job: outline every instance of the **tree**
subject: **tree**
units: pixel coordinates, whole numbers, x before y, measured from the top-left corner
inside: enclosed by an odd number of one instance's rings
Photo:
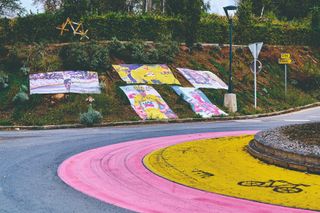
[[[66,17],[69,17],[73,19],[78,19],[88,14],[90,10],[90,4],[89,0],[63,0],[62,5],[63,12]]]
[[[300,19],[306,17],[310,14],[311,9],[316,6],[320,6],[320,1],[318,0],[276,0],[278,1],[270,0],[252,0],[253,6],[253,10],[255,14],[255,15],[260,16],[262,9],[266,12],[271,12],[273,13],[279,18],[291,20],[294,19]]]
[[[116,12],[123,12],[128,11],[128,5],[133,3],[133,1],[121,0],[109,0],[101,1],[97,0],[100,2],[100,6],[102,6],[102,8],[100,9],[104,10],[100,12],[104,12],[111,11]]]
[[[313,39],[314,42],[312,44],[316,46],[319,46],[320,44],[319,38],[320,36],[320,7],[314,7],[312,10],[311,28],[312,29]]]
[[[194,44],[197,40],[198,35],[198,31],[200,23],[201,14],[202,10],[203,2],[202,0],[186,0],[186,4],[184,10],[183,19],[185,23],[186,28],[185,33],[186,31],[186,44],[191,50]]]
[[[36,4],[42,4],[44,8],[45,11],[48,12],[56,12],[60,7],[61,9],[62,1],[60,0],[34,0],[33,3]]]
[[[237,40],[242,43],[248,42],[249,39],[251,34],[250,30],[252,25],[253,17],[252,8],[253,10],[252,0],[242,0],[239,2],[238,15],[238,19],[237,32],[236,34],[238,38]]]
[[[0,16],[10,16],[20,12],[22,12],[23,9],[22,8],[19,0],[0,0]]]

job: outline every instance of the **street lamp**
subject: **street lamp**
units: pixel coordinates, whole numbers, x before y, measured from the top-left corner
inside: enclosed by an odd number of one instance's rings
[[[233,19],[235,15],[237,8],[236,6],[227,6],[223,8],[229,21],[230,41],[230,50],[229,55],[230,59],[229,70],[229,82],[228,93],[232,93],[233,89],[232,80],[232,37],[233,23]]]
[[[228,90],[228,94],[225,94],[224,101],[224,106],[228,108],[230,112],[236,112],[237,110],[237,104],[236,95],[231,92],[233,92],[232,75],[232,37],[233,23],[233,19],[237,10],[237,8],[238,7],[230,5],[232,6],[227,6],[223,8],[225,12],[229,22],[230,32],[230,46],[229,59],[230,57],[229,66],[229,79]]]

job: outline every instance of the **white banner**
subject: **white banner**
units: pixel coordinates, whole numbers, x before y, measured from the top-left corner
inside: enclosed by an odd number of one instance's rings
[[[30,86],[30,94],[49,94],[70,93],[92,93],[97,94],[101,93],[100,88],[98,76],[97,72],[85,71],[56,71],[58,72],[53,72],[33,74],[29,74]]]

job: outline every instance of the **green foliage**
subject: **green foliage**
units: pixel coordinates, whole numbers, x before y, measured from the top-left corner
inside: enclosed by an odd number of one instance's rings
[[[182,13],[182,17],[184,21],[185,27],[185,31],[186,43],[188,47],[192,50],[194,43],[198,41],[198,33],[200,24],[201,14],[202,9],[203,1],[199,0],[185,0],[186,2],[186,6],[183,11]]]
[[[96,16],[92,16],[84,18],[84,22],[89,28],[89,34],[90,38],[102,40],[111,40],[114,36],[120,40],[125,41],[138,39],[151,41],[158,40],[164,35],[172,34],[175,40],[184,40],[183,32],[184,27],[181,20],[177,18],[162,16],[151,14],[145,14],[137,15],[121,13],[109,13],[104,15]]]
[[[320,7],[314,7],[312,10],[311,28],[315,31],[320,31]]]
[[[299,19],[304,18],[308,16],[311,8],[320,4],[318,0],[280,0],[276,1],[270,0],[252,0],[253,4],[253,11],[255,15],[260,16],[264,7],[264,12],[267,13],[271,12],[275,14],[278,18],[286,19],[290,20],[295,19]]]
[[[320,40],[319,42],[320,32],[320,6],[312,9],[312,13],[311,26],[312,31],[313,43],[311,43],[315,46],[320,46]]]
[[[61,62],[58,56],[53,54],[52,55],[52,50],[49,49],[48,46],[42,43],[34,43],[33,45],[27,48],[26,49],[26,58],[20,70],[24,75],[26,75],[30,73],[41,72],[46,72],[53,71],[57,70],[61,68]]]
[[[202,14],[199,25],[194,28],[190,28],[190,24],[197,24],[198,14],[199,11],[194,10],[195,16],[187,18],[162,16],[154,14],[109,13],[102,15],[91,15],[82,18],[85,28],[89,30],[88,34],[91,40],[111,40],[114,36],[123,41],[138,40],[159,41],[165,35],[172,35],[172,40],[181,42],[186,40],[186,36],[190,36],[197,31],[197,39],[195,41],[211,43],[228,43],[228,24],[226,18],[216,15]],[[60,13],[53,14],[48,13],[19,17],[11,20],[5,19],[0,19],[0,43],[12,44],[19,42],[29,43],[36,42],[56,42],[79,41],[79,37],[75,36],[71,33],[66,33],[62,36],[59,35],[59,31],[55,28],[65,20],[66,16]],[[235,33],[235,43],[247,43],[253,41],[263,40],[266,44],[296,44],[303,45],[312,43],[312,35],[310,26],[304,25],[294,25],[287,22],[274,23],[270,21],[259,20],[252,23],[251,27],[243,25],[242,30]],[[241,33],[246,33],[246,37],[240,37]],[[235,21],[235,29],[237,29],[237,23]],[[194,38],[188,37],[190,41]],[[73,21],[80,21],[76,19]]]
[[[159,62],[157,63],[171,63],[173,62],[176,55],[179,51],[179,43],[173,40],[171,36],[163,36],[160,41],[161,42],[156,43],[155,47],[158,51],[158,56],[159,56],[158,60]]]
[[[61,49],[59,54],[65,69],[76,70],[89,70],[101,72],[104,72],[111,67],[108,48],[106,46],[93,42],[88,43],[84,44],[78,42],[70,45],[65,46]]]
[[[0,45],[0,59],[4,58],[8,55],[9,51],[8,48],[7,48],[4,46]]]
[[[7,74],[2,71],[0,71],[0,90],[3,89],[7,88],[9,86],[8,82],[9,84],[9,78]]]
[[[21,104],[27,102],[29,99],[29,97],[27,93],[28,92],[28,88],[24,85],[21,85],[19,91],[14,97],[12,101],[18,104]]]
[[[166,13],[171,16],[182,16],[186,13],[184,12],[189,9],[192,10],[192,2],[188,0],[170,0],[165,2],[167,3],[165,4],[166,8]],[[205,1],[201,0],[197,1],[199,2],[193,2],[197,4],[197,7],[199,7],[202,13],[208,10],[209,8],[209,4],[206,4]]]
[[[44,13],[42,14],[34,14],[17,18],[11,19],[7,25],[3,25],[6,36],[3,38],[5,43],[10,43],[23,42],[27,43],[38,42],[51,42],[60,40],[61,41],[70,41],[74,39],[80,39],[75,37],[71,34],[67,33],[63,36],[59,36],[59,32],[55,27],[59,25],[64,21],[65,17],[63,17],[58,13],[54,14],[48,13]]]
[[[81,113],[80,116],[80,123],[89,126],[91,126],[95,124],[101,123],[103,117],[100,112],[94,110],[92,106],[93,105],[89,105],[88,110],[86,113]]]
[[[245,37],[249,36],[250,31],[246,30],[249,29],[252,27],[253,20],[252,13],[252,0],[242,0],[239,2],[238,13],[237,11],[238,17],[238,21],[237,30],[236,34],[238,42],[242,43],[246,41]]]
[[[0,17],[5,16],[10,16],[17,13],[18,12],[22,12],[22,8],[20,4],[19,0],[2,0],[0,3]]]
[[[30,72],[30,67],[26,67],[24,64],[20,69],[20,70],[24,75],[28,75]]]
[[[221,53],[221,48],[218,46],[213,46],[209,53],[212,55],[219,54]]]
[[[149,64],[156,63],[169,63],[173,62],[174,58],[179,51],[178,42],[172,41],[170,36],[164,36],[160,41],[153,44],[147,44],[140,40],[136,40],[129,42],[124,43],[115,38],[108,44],[108,48],[111,56],[123,60],[127,63],[145,63]]]
[[[19,71],[19,70],[22,65],[21,59],[18,56],[18,49],[14,47],[11,49],[10,49],[6,57],[2,60],[0,60],[0,62],[3,66],[3,69],[6,70],[10,70],[10,72],[14,72]]]
[[[125,52],[126,48],[125,44],[117,39],[116,37],[113,37],[109,43],[108,44],[108,48],[110,55],[115,57],[118,58],[125,58],[126,56]]]
[[[243,48],[239,47],[238,48],[237,47],[235,51],[236,55],[241,56],[245,53],[244,52]]]

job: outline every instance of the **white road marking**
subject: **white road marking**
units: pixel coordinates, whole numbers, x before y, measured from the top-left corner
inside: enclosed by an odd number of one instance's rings
[[[251,123],[262,122],[262,120],[235,120],[235,122],[244,123]]]
[[[313,118],[320,118],[320,115],[311,115],[309,116],[306,117]]]
[[[290,119],[286,120],[283,121],[287,122],[309,122],[312,120],[299,120]]]

